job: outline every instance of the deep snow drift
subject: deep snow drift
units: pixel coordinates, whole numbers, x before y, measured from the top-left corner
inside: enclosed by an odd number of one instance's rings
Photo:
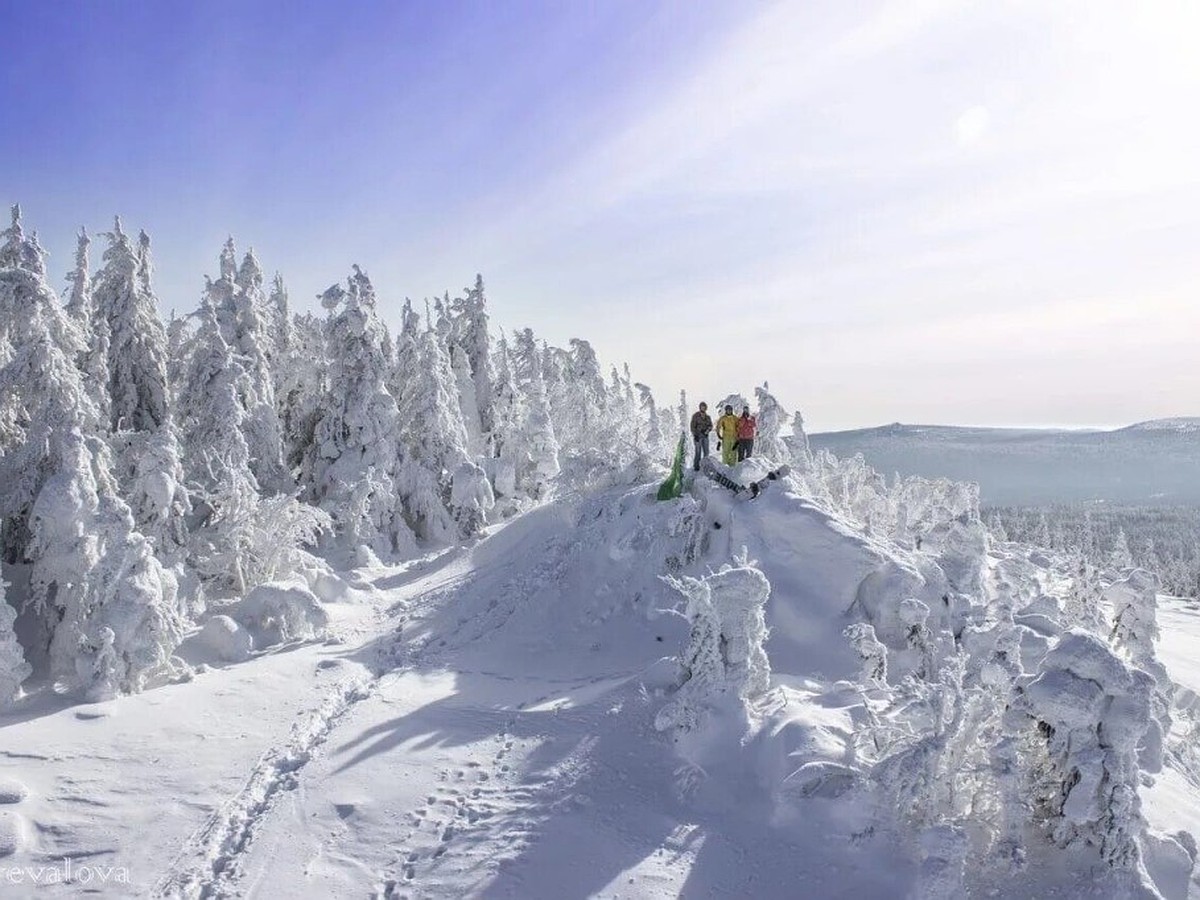
[[[969,513],[926,531],[921,551],[865,532],[799,473],[750,502],[698,477],[679,501],[655,503],[653,484],[618,487],[555,500],[464,546],[402,566],[366,568],[322,588],[331,638],[244,657],[227,622],[215,617],[187,646],[212,665],[189,681],[93,706],[55,706],[44,698],[2,718],[6,866],[32,882],[41,867],[38,896],[75,895],[83,871],[108,896],[511,897],[626,896],[888,897],[905,896],[1194,896],[1191,837],[1173,833],[1197,825],[1199,762],[1179,736],[1191,728],[1200,668],[1172,650],[1200,628],[1189,605],[1162,600],[1165,660],[1181,689],[1172,688],[1154,652],[1154,582],[1139,572],[1119,576],[1096,614],[1116,643],[1064,628],[1072,601],[1065,567],[1032,548],[975,541]],[[746,480],[760,470],[752,460],[734,474]]]

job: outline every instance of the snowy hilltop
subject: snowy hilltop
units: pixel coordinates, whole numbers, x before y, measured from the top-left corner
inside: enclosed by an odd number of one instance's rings
[[[550,347],[528,329],[501,335],[491,324],[482,280],[420,314],[405,300],[396,335],[383,322],[371,279],[359,268],[320,295],[325,315],[293,315],[284,282],[227,243],[197,311],[163,325],[154,293],[149,239],[114,226],[94,275],[84,234],[63,303],[47,282],[44,255],[16,212],[0,246],[0,758],[0,879],[23,896],[204,897],[1125,897],[1194,898],[1200,799],[1200,673],[1188,644],[1200,633],[1195,604],[1163,596],[1155,574],[999,538],[981,523],[978,487],[941,478],[883,478],[862,460],[816,451],[764,383],[749,402],[759,426],[750,459],[691,472],[687,398],[663,405],[625,369],[604,370],[586,340]]]

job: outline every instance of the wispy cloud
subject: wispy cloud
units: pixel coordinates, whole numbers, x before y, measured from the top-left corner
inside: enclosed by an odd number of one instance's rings
[[[1195,247],[1200,232],[1200,124],[1188,111],[1200,91],[1200,67],[1190,41],[1200,36],[1194,4],[924,2],[814,7],[777,3],[746,23],[649,108],[637,108],[615,135],[533,186],[479,241],[510,262],[497,273],[506,288],[560,308],[553,326],[598,335],[605,351],[626,355],[662,389],[686,386],[712,395],[766,377],[820,426],[903,418],[919,407],[935,419],[980,421],[973,388],[950,368],[971,358],[971,379],[995,378],[1018,345],[1046,353],[1038,392],[1023,398],[1022,421],[1063,420],[1062,411],[1102,393],[1113,408],[1104,421],[1186,410],[1200,386],[1192,364],[1162,354],[1180,346],[1180,325],[1196,334],[1197,316],[1178,300],[1200,275]],[[1173,389],[1154,393],[1109,371],[1053,365],[1072,344],[1094,344],[1081,358],[1111,355],[1144,360],[1146,377],[1168,380]],[[690,371],[673,363],[656,327],[667,322],[677,343],[717,347],[722,330],[732,334],[739,351]],[[934,406],[904,390],[930,358],[944,360],[947,385]],[[617,314],[592,325],[587,312],[600,306]],[[562,313],[565,297],[581,300],[581,315]],[[1105,325],[1112,309],[1122,310],[1120,327]]]

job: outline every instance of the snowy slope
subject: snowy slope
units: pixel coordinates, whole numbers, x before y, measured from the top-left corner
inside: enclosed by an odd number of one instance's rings
[[[359,570],[332,612],[334,638],[258,654],[246,663],[203,672],[191,681],[96,706],[24,708],[0,718],[0,782],[25,785],[29,796],[2,809],[19,824],[21,849],[1,862],[29,869],[72,861],[128,871],[129,884],[100,886],[101,896],[272,897],[856,897],[934,896],[912,853],[912,836],[880,794],[855,776],[854,734],[863,728],[864,688],[856,683],[860,662],[841,632],[851,622],[872,618],[886,641],[902,640],[902,626],[882,614],[905,597],[923,598],[934,608],[948,586],[933,557],[879,541],[780,483],[752,502],[699,478],[680,501],[656,504],[650,484],[551,502],[461,548],[402,567]],[[747,707],[714,707],[709,725],[689,737],[656,731],[654,721],[678,675],[675,661],[689,633],[679,595],[658,577],[665,573],[702,575],[745,549],[772,584],[767,610],[773,687]],[[973,866],[970,896],[1050,897],[1138,895],[1129,881],[1115,881],[1085,853],[1033,850],[1024,874]],[[1200,800],[1196,777],[1181,766],[1166,769],[1147,796],[1147,815],[1158,832],[1190,827]],[[1185,643],[1200,633],[1200,615],[1180,604],[1165,607],[1163,648],[1180,682],[1200,686]],[[1036,569],[1036,556],[1014,546],[992,551],[992,579],[1013,582]],[[79,882],[38,888],[35,896],[75,896]],[[1166,897],[1200,896],[1185,871]]]
[[[1026,505],[1093,500],[1134,503],[1200,503],[1200,419],[1182,418],[1146,422],[1113,431],[1080,431],[904,425],[898,423],[876,428],[809,435],[814,450],[828,449],[840,457],[862,453],[870,465],[880,471],[979,482],[985,505]]]

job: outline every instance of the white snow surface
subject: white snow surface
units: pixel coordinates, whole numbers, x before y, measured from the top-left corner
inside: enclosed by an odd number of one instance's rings
[[[679,502],[656,503],[652,484],[556,499],[460,546],[398,566],[376,566],[323,578],[313,594],[298,585],[273,585],[225,608],[183,645],[207,661],[190,680],[97,704],[73,705],[44,691],[24,698],[0,716],[0,896],[75,897],[84,889],[104,897],[418,898],[735,897],[1200,897],[1192,866],[1200,820],[1200,763],[1173,753],[1140,793],[1148,827],[1141,882],[1114,876],[1094,853],[1032,844],[1021,868],[962,859],[968,836],[941,825],[915,834],[865,776],[853,746],[870,709],[861,656],[843,630],[866,621],[899,662],[917,668],[929,636],[955,627],[946,578],[931,556],[872,538],[779,482],[752,502],[699,479]],[[672,697],[689,631],[682,597],[660,575],[704,577],[732,562],[759,608],[764,578],[770,688],[749,698],[716,697],[702,726],[688,732],[656,731],[654,718]],[[1176,708],[1200,714],[1200,604],[1160,597],[1158,657],[1172,675]],[[983,591],[1038,564],[1017,545],[998,545],[988,555]],[[1017,626],[1031,647],[1049,642],[1028,624]],[[1034,602],[1016,620],[1044,620]]]

